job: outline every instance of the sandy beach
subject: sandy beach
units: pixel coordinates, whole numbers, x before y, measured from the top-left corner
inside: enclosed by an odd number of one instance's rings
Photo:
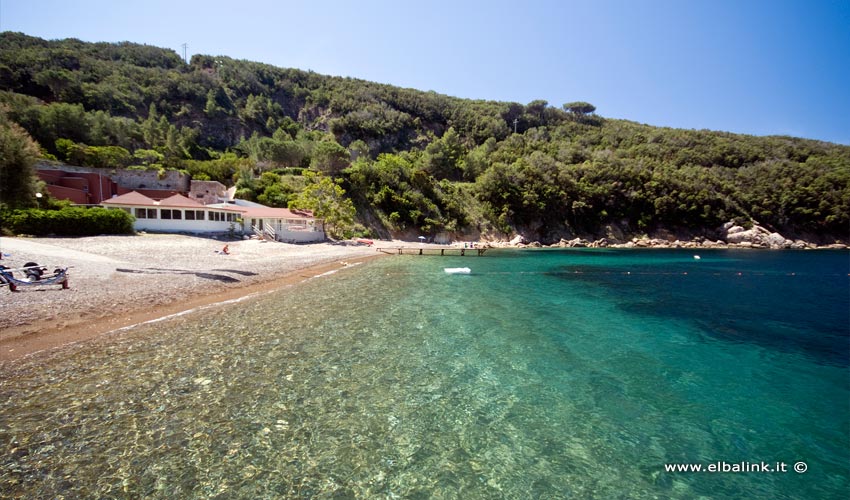
[[[130,236],[102,236],[78,238],[0,238],[1,263],[10,269],[20,267],[29,262],[35,262],[51,271],[57,267],[70,267],[69,289],[63,291],[59,285],[39,287],[22,287],[14,293],[4,286],[0,290],[0,361],[11,361],[33,353],[88,339],[116,329],[206,305],[280,288],[332,270],[347,268],[357,262],[382,255],[371,247],[331,243],[296,245],[255,240],[224,241],[203,237],[167,234],[141,234]],[[226,244],[230,254],[220,253]]]

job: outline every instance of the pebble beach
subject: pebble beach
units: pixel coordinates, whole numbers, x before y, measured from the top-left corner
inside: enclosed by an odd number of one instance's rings
[[[10,361],[32,353],[92,337],[125,326],[197,307],[295,283],[316,274],[346,267],[358,261],[379,255],[374,248],[340,243],[297,245],[257,240],[224,241],[205,237],[169,234],[139,234],[130,236],[100,236],[76,238],[0,238],[1,263],[8,268],[18,268],[29,262],[35,262],[51,271],[59,267],[70,267],[69,289],[64,290],[58,285],[19,288],[18,292],[11,292],[8,287],[0,287],[0,361]],[[227,244],[228,254],[222,253]]]

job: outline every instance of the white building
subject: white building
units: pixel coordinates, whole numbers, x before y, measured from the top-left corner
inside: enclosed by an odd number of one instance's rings
[[[316,219],[310,211],[293,210],[267,207],[261,205],[241,206],[234,204],[205,205],[179,194],[157,201],[134,191],[102,202],[103,206],[113,209],[121,209],[135,217],[134,229],[138,231],[202,233],[223,233],[233,231],[244,234],[257,234],[269,239],[293,243],[302,243],[324,241],[325,237],[322,219]]]

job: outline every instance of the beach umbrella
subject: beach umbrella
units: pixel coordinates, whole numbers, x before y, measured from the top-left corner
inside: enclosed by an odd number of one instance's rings
[[[418,238],[420,241],[420,243],[424,243],[424,242],[426,238],[427,237],[422,236],[418,236]]]

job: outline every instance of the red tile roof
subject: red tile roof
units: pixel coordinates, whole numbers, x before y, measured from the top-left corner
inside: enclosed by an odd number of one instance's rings
[[[198,208],[204,208],[204,205],[187,197],[180,194],[176,194],[169,197],[159,201],[159,206],[175,207]]]
[[[283,208],[261,207],[237,207],[232,207],[243,212],[243,217],[259,218],[263,218],[267,219],[271,218],[286,219],[313,219],[314,217],[313,213],[308,210],[292,210]]]
[[[156,206],[156,203],[153,199],[134,191],[129,193],[128,193],[102,201],[102,204],[111,205],[126,205],[149,206]]]

